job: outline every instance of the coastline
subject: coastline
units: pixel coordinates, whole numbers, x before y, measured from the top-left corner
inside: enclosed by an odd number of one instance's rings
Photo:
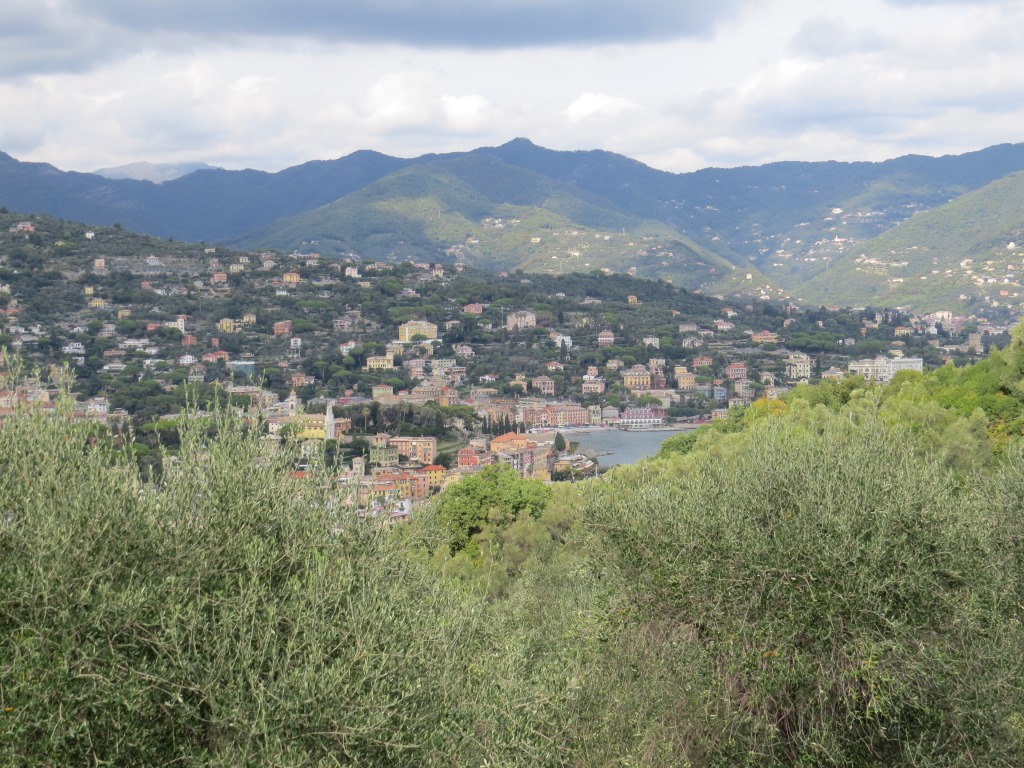
[[[599,463],[602,468],[635,463],[656,454],[665,440],[681,432],[690,431],[685,429],[667,428],[652,430],[627,430],[608,427],[569,430],[563,433],[565,439],[575,445],[575,450],[593,459],[600,457]]]

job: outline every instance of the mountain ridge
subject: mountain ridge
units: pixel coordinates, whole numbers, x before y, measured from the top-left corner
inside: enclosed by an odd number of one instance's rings
[[[656,223],[692,252],[703,251],[750,275],[754,294],[793,295],[859,243],[866,242],[919,212],[937,208],[962,195],[1024,168],[1024,144],[1003,144],[960,155],[906,155],[884,161],[789,161],[732,168],[708,168],[682,175],[654,169],[634,159],[604,150],[551,150],[519,137],[498,146],[411,158],[396,158],[370,149],[329,160],[315,160],[278,171],[203,169],[159,184],[62,171],[47,163],[25,163],[0,152],[0,206],[103,224],[119,223],[147,234],[201,242],[246,244],[284,247],[281,232],[290,231],[289,245],[321,239],[325,233],[349,250],[379,252],[388,232],[365,232],[362,241],[345,235],[327,223],[322,209],[410,168],[433,168],[440,174],[462,167],[478,199],[472,204],[462,197],[462,214],[471,208],[480,214],[464,235],[495,213],[494,205],[530,201],[530,207],[565,216],[564,226],[593,227],[598,237],[632,227],[634,221]],[[421,258],[444,258],[444,251],[464,245],[465,238],[418,238]],[[426,208],[415,215],[407,210],[390,227],[399,233],[434,231]],[[549,183],[553,198],[542,206],[535,193]],[[318,222],[319,229],[298,232],[302,221]]]

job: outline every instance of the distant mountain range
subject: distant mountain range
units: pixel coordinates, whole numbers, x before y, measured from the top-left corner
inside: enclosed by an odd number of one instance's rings
[[[1012,175],[1024,169],[1024,144],[1002,145],[958,156],[907,156],[879,163],[793,162],[676,174],[655,170],[627,157],[604,151],[555,152],[518,138],[502,146],[405,160],[365,150],[335,160],[310,162],[274,173],[203,168],[175,178],[176,169],[144,165],[103,171],[106,175],[152,176],[147,180],[61,171],[47,164],[20,162],[0,152],[0,207],[110,225],[116,223],[147,234],[250,248],[305,249],[329,255],[352,252],[370,258],[456,259],[487,268],[553,272],[602,268],[671,280],[679,285],[708,292],[796,298],[818,303],[887,304],[932,309],[1020,303],[1015,246],[1024,242],[1024,181]],[[963,261],[993,262],[974,269]]]
[[[95,174],[110,179],[127,179],[149,181],[156,183],[163,183],[189,174],[199,170],[217,170],[216,167],[203,163],[188,163],[158,164],[147,162],[138,162],[109,168],[103,168],[92,172]]]

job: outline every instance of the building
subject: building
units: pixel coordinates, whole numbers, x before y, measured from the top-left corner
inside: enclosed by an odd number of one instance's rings
[[[375,465],[381,467],[398,466],[399,462],[399,451],[397,447],[386,444],[380,445],[371,445],[369,451],[369,460],[371,465]]]
[[[615,343],[615,336],[613,332],[609,330],[604,330],[599,333],[597,337],[597,343],[598,347],[610,346]]]
[[[791,381],[807,381],[811,374],[811,359],[807,354],[799,353],[792,353],[785,360],[787,378]]]
[[[394,368],[394,358],[390,355],[385,355],[381,356],[367,356],[366,361],[365,370],[390,370]]]
[[[773,344],[778,343],[779,339],[778,334],[767,330],[763,330],[752,334],[751,338],[754,343],[763,344]]]
[[[622,376],[623,382],[623,387],[630,391],[637,390],[649,389],[651,385],[651,372],[641,365],[636,365],[623,372]]]
[[[433,464],[437,450],[437,439],[433,437],[391,437],[388,441],[388,445],[397,449],[399,455],[408,457],[410,461],[426,465]]]
[[[528,311],[518,311],[507,315],[505,327],[509,330],[519,330],[536,326],[536,317],[535,313]]]
[[[400,342],[407,343],[414,341],[414,337],[419,336],[423,336],[425,340],[434,340],[438,338],[438,329],[436,324],[420,320],[414,320],[402,324],[398,326],[398,338]]]
[[[861,375],[870,381],[876,381],[882,383],[889,383],[897,372],[907,370],[919,372],[923,371],[923,358],[892,358],[878,355],[875,359],[864,359],[850,362],[848,366],[849,372],[854,375]]]
[[[621,414],[618,422],[621,427],[636,428],[653,427],[662,425],[664,421],[664,410],[656,408],[627,408]]]
[[[514,432],[508,432],[491,440],[489,446],[489,450],[496,452],[506,452],[526,447],[531,442],[527,435]]]
[[[573,344],[571,336],[555,332],[551,332],[549,337],[556,347],[559,347],[567,350],[571,349]]]
[[[460,470],[473,470],[486,465],[494,463],[494,454],[490,451],[484,450],[479,447],[468,446],[459,450],[457,454],[457,465]]]
[[[676,388],[682,391],[691,391],[695,389],[697,384],[697,378],[695,374],[686,370],[685,366],[677,366],[675,370]]]
[[[748,374],[746,363],[738,362],[729,363],[725,368],[725,377],[731,381],[737,381],[746,379]]]
[[[555,381],[547,376],[537,376],[531,382],[531,388],[538,390],[542,395],[549,396],[554,396],[555,392]]]

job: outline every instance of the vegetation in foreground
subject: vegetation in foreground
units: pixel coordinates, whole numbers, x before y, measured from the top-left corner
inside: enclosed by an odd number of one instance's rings
[[[601,480],[547,490],[493,471],[465,487],[455,486],[409,525],[391,530],[334,508],[325,474],[292,479],[293,455],[270,447],[228,415],[182,429],[182,448],[155,485],[140,479],[125,451],[85,427],[25,410],[0,427],[0,553],[6,587],[0,595],[0,761],[5,764],[232,765],[565,765],[569,766],[1016,765],[1024,749],[1024,469],[1019,416],[1024,378],[1024,331],[1017,329],[1011,349],[969,369],[903,377],[884,390],[855,381],[797,390],[788,401],[751,408],[745,416],[668,444],[659,459],[613,471]]]

